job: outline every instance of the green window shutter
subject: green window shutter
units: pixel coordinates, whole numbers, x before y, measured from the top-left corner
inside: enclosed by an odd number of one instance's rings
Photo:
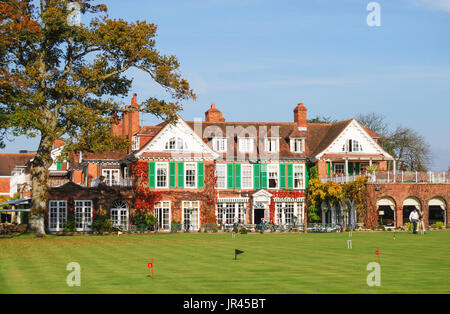
[[[305,164],[305,188],[307,189],[309,187],[310,171],[310,166],[309,164]]]
[[[235,187],[236,189],[240,189],[241,187],[241,164],[235,164]]]
[[[331,173],[331,169],[330,162],[328,162],[327,165],[327,176],[329,177]]]
[[[356,175],[360,175],[361,170],[361,166],[360,162],[357,162],[356,165]]]
[[[258,164],[254,164],[253,170],[254,174],[254,189],[260,189],[260,165]]]
[[[280,164],[280,189],[286,189],[286,165],[284,164]]]
[[[204,164],[203,162],[199,162],[198,165],[198,188],[204,188]]]
[[[229,189],[233,189],[234,185],[233,178],[233,164],[227,164],[227,188]]]
[[[183,162],[179,162],[178,165],[178,188],[184,188],[184,164]]]
[[[169,165],[169,188],[176,188],[176,163],[174,162],[170,162]]]
[[[57,169],[58,170],[62,170],[62,162],[58,162],[56,163]]]
[[[288,164],[287,167],[287,188],[289,189],[293,189],[293,166],[292,164]]]
[[[266,189],[267,187],[267,164],[262,164],[261,167],[261,187],[262,189]]]
[[[348,163],[348,173],[350,176],[353,175],[353,163]]]
[[[148,169],[148,182],[149,188],[155,188],[155,162],[149,162]]]

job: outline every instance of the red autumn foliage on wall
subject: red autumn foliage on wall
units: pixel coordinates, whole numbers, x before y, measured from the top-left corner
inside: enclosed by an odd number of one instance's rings
[[[273,224],[275,220],[275,198],[289,198],[294,199],[301,198],[305,197],[305,192],[303,191],[269,191],[272,195],[271,200],[271,202],[269,206],[270,212],[270,220]]]

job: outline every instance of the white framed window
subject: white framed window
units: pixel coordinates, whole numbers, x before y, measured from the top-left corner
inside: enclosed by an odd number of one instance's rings
[[[183,230],[187,230],[194,231],[199,230],[200,226],[200,202],[198,201],[183,201],[182,203],[183,215]]]
[[[49,203],[49,230],[52,231],[61,231],[65,228],[67,221],[67,201],[63,200],[64,201],[50,200]]]
[[[290,141],[290,148],[291,152],[296,153],[301,153],[305,152],[305,139],[303,138],[291,138]]]
[[[294,179],[293,185],[294,189],[304,189],[305,185],[304,182],[305,182],[304,173],[304,165],[300,164],[294,164],[293,167],[293,181]]]
[[[119,228],[123,230],[128,230],[129,218],[129,210],[128,205],[125,201],[121,200],[118,200],[113,202],[112,207],[110,211],[111,217],[111,224],[115,227]]]
[[[216,172],[217,182],[216,184],[218,189],[226,189],[227,187],[227,165],[225,164],[216,164]]]
[[[254,144],[254,138],[246,137],[244,138],[239,138],[238,141],[239,147],[239,151],[242,153],[251,153],[253,152]]]
[[[156,179],[155,186],[158,188],[168,188],[168,177],[169,173],[168,168],[168,163],[156,163],[155,169],[156,167],[156,172],[155,181]]]
[[[178,137],[176,139],[175,137],[170,139],[168,140],[170,141],[166,142],[165,149],[168,150],[183,150],[187,149],[187,146],[183,139]]]
[[[241,165],[241,188],[244,189],[252,189],[253,187],[253,165],[249,164],[245,164]]]
[[[221,138],[215,137],[217,138],[213,138],[213,150],[217,152],[226,152],[227,150],[227,138]]]
[[[336,163],[333,165],[334,169],[334,173],[337,174],[344,174],[345,172],[345,164],[341,163]]]
[[[279,138],[271,137],[269,138],[265,138],[265,151],[271,153],[275,153],[279,152]]]
[[[361,144],[357,140],[349,139],[343,147],[343,151],[346,152],[362,152],[363,150],[363,148]]]
[[[158,222],[158,228],[165,231],[170,231],[171,227],[170,218],[171,220],[170,204],[171,206],[170,201],[163,201],[155,203],[154,208],[155,217],[157,218]]]
[[[290,225],[294,224],[294,217],[298,218],[297,219],[296,224],[303,224],[304,210],[304,203],[298,202],[288,202],[284,203],[280,202],[275,202],[275,223],[282,225]]]
[[[268,183],[267,185],[269,189],[278,189],[279,187],[279,165],[277,164],[271,164],[267,166],[267,177]]]
[[[197,163],[185,163],[185,187],[188,188],[196,188],[197,186]]]
[[[135,135],[135,136],[132,137],[132,149],[133,151],[141,149],[140,148],[140,137]]]
[[[106,177],[105,178],[105,183],[109,186],[114,186],[119,184],[120,182],[120,170],[118,169],[102,169],[102,176]]]
[[[218,224],[224,226],[228,228],[232,227],[234,223],[245,223],[245,216],[244,203],[219,203],[217,206],[217,214]]]
[[[74,212],[75,216],[76,230],[79,231],[90,231],[92,227],[92,216],[93,210],[92,201],[90,200],[76,200],[75,203],[75,210]]]

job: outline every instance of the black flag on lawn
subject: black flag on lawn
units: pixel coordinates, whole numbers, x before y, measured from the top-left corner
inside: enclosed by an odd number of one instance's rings
[[[245,252],[237,249],[235,249],[235,261],[237,259],[237,255],[244,253]]]

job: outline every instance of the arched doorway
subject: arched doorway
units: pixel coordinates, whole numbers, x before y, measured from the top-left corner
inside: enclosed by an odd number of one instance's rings
[[[428,203],[428,209],[429,207],[428,216],[428,223],[429,225],[433,225],[437,222],[443,222],[445,227],[447,224],[446,214],[446,210],[447,210],[445,201],[440,197],[436,197],[431,199]]]
[[[396,227],[396,222],[395,203],[393,199],[389,197],[384,197],[377,202],[378,214],[378,225],[381,226],[392,227]]]
[[[419,216],[422,212],[422,210],[420,202],[417,198],[413,197],[409,197],[405,199],[403,203],[403,224],[409,222],[409,217],[412,211],[416,208],[419,213]]]
[[[110,212],[111,218],[111,222],[113,226],[119,228],[123,230],[128,230],[129,222],[129,209],[128,205],[125,201],[121,200],[117,200],[113,202]]]

